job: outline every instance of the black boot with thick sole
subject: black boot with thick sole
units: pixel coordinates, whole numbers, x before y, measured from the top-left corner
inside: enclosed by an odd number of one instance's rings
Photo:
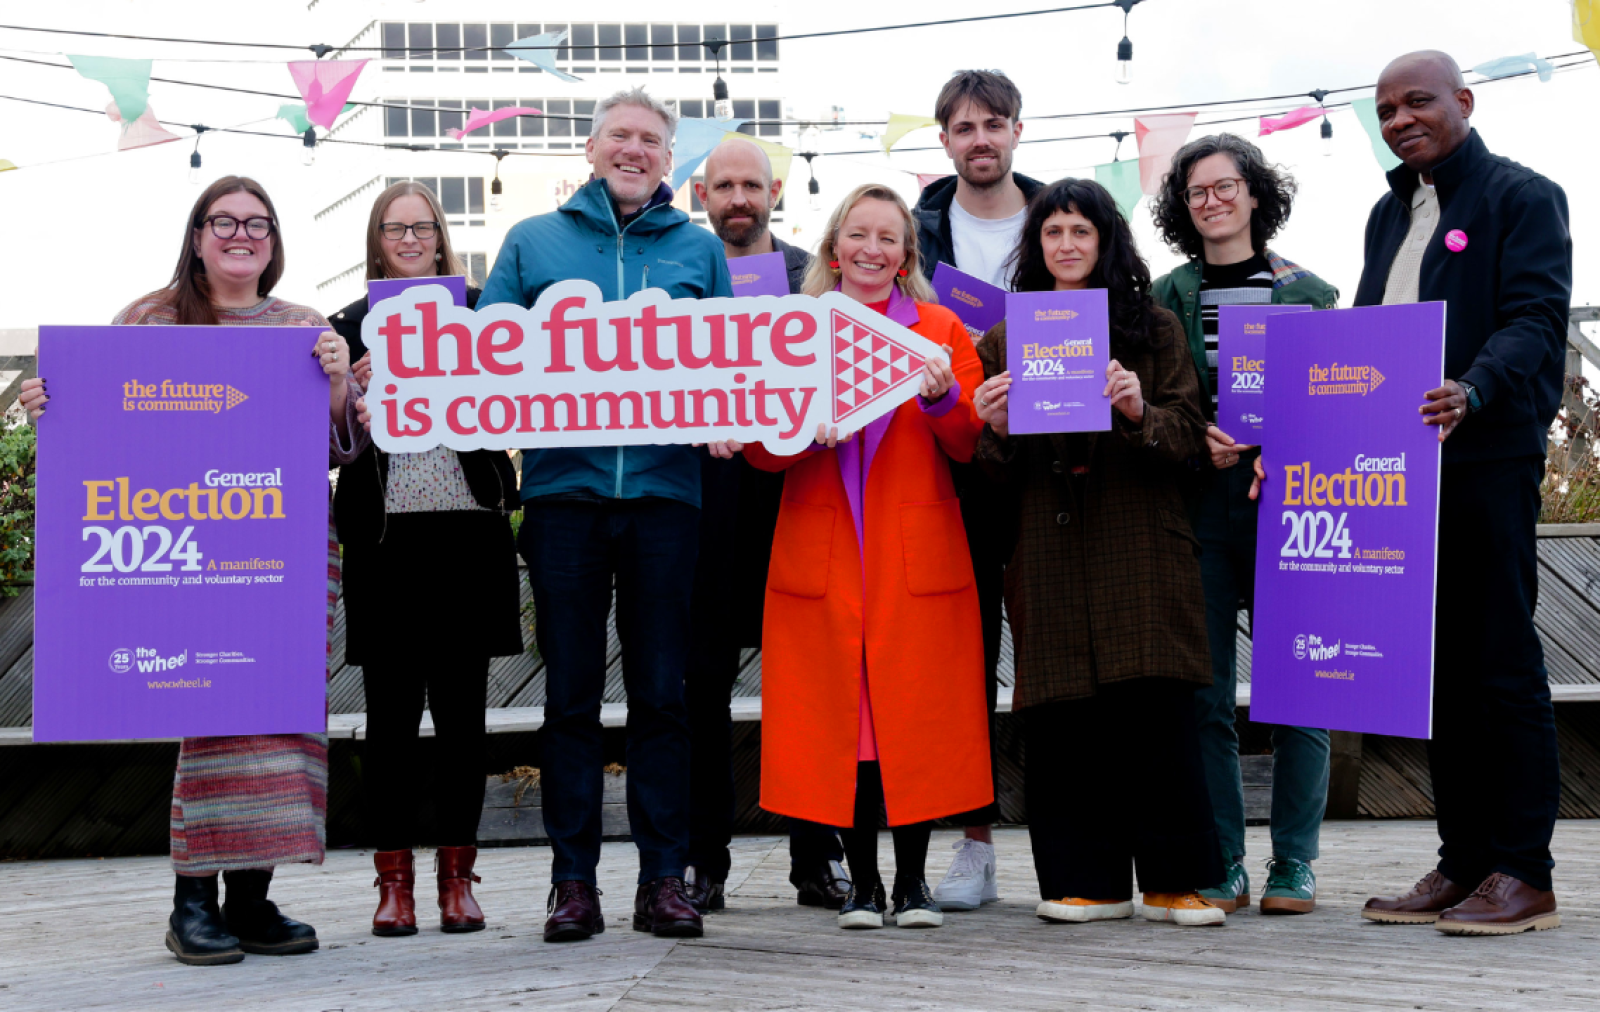
[[[273,902],[266,898],[273,874],[271,870],[225,871],[226,897],[223,910],[228,929],[238,937],[240,948],[247,953],[266,955],[290,955],[310,952],[319,948],[319,942],[314,928],[309,925],[284,917]]]
[[[165,938],[166,947],[184,964],[205,966],[238,963],[246,957],[238,938],[229,933],[223,916],[218,907],[218,880],[216,876],[194,877],[177,875],[173,910]]]

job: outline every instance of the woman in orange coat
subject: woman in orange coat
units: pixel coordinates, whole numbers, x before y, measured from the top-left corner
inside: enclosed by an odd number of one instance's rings
[[[895,848],[894,917],[899,927],[938,926],[943,920],[923,872],[933,819],[979,808],[992,800],[982,641],[973,575],[949,460],[970,461],[982,426],[971,401],[983,371],[966,331],[954,314],[936,304],[919,267],[914,221],[902,199],[887,187],[868,185],[853,191],[831,216],[804,290],[813,296],[836,289],[945,348],[950,360],[928,359],[918,396],[864,427],[859,440],[818,429],[817,444],[799,455],[778,458],[757,444],[746,448],[752,465],[787,472],[766,593],[763,650],[762,806],[772,812],[842,827],[853,887],[839,918],[840,927],[880,927],[887,904],[877,864],[878,811],[886,808]]]

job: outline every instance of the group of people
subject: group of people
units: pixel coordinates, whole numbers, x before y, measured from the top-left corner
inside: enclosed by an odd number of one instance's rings
[[[251,179],[220,178],[195,203],[171,285],[131,304],[114,322],[309,326],[330,387],[329,457],[341,469],[329,521],[329,623],[342,563],[348,663],[362,666],[369,714],[363,779],[380,896],[375,935],[416,933],[413,786],[432,774],[441,929],[473,932],[486,924],[472,890],[483,795],[485,679],[491,658],[521,652],[516,554],[526,562],[548,691],[540,750],[544,821],[553,852],[546,941],[582,940],[605,930],[597,887],[607,615],[615,602],[627,697],[628,816],[640,863],[632,927],[666,937],[700,936],[705,914],[724,908],[733,810],[729,699],[744,647],[763,648],[761,807],[787,817],[798,902],[836,910],[840,928],[925,927],[997,899],[992,738],[1002,621],[1010,621],[1040,919],[1075,923],[1134,916],[1155,921],[1210,926],[1250,903],[1236,719],[1236,612],[1251,607],[1261,456],[1216,419],[1218,307],[1275,302],[1334,308],[1338,290],[1269,247],[1291,213],[1295,182],[1243,137],[1207,135],[1178,150],[1152,209],[1161,238],[1188,262],[1154,280],[1114,199],[1093,180],[1034,181],[1011,170],[1022,127],[1019,89],[999,72],[964,71],[948,80],[934,106],[955,175],[929,185],[912,208],[889,186],[858,186],[830,214],[814,256],[783,243],[768,226],[782,186],[759,147],[733,139],[712,151],[697,189],[713,230],[692,226],[667,185],[676,113],[637,88],[598,103],[586,149],[595,176],[558,210],[517,224],[471,305],[532,304],[551,283],[581,277],[621,301],[648,283],[679,299],[731,296],[729,258],[781,252],[792,293],[840,292],[941,346],[912,399],[853,434],[822,426],[809,450],[790,456],[739,443],[524,450],[519,480],[501,451],[384,454],[370,443],[361,299],[329,318],[271,296],[284,262],[283,234],[269,197]],[[1429,745],[1441,843],[1439,863],[1407,894],[1368,901],[1363,916],[1471,935],[1557,926],[1549,848],[1559,787],[1553,710],[1534,624],[1534,535],[1545,441],[1558,402],[1572,257],[1564,194],[1555,183],[1490,151],[1469,124],[1474,98],[1450,57],[1429,51],[1394,60],[1377,85],[1383,137],[1401,160],[1370,217],[1357,306],[1433,300],[1449,303],[1444,386],[1417,394],[1443,445],[1434,736]],[[315,929],[285,917],[266,896],[274,865],[322,859],[327,741],[321,734],[185,739],[179,755],[171,824],[176,893],[166,944],[186,964],[316,949]],[[1004,323],[976,338],[934,296],[928,280],[941,260],[1010,291],[1105,289],[1110,312],[1109,431],[1074,435],[1010,434]],[[1330,769],[1327,730],[1277,727],[1264,913],[1309,913]],[[366,239],[368,279],[461,274],[438,201],[425,186],[398,182],[374,201]],[[932,822],[943,818],[967,827],[948,873],[931,888],[926,868]],[[415,744],[425,704],[437,728],[433,770],[418,770]],[[35,421],[46,411],[47,384],[30,380],[22,399]],[[893,836],[893,875],[880,872],[877,835],[885,820]],[[1473,237],[1462,253],[1443,246],[1452,227]]]

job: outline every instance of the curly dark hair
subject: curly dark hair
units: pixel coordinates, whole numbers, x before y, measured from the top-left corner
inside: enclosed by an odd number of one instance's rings
[[[1131,230],[1108,190],[1093,180],[1068,177],[1045,186],[1031,198],[1018,246],[1012,256],[1012,285],[1015,291],[1048,291],[1054,288],[1056,279],[1050,271],[1042,250],[1042,230],[1047,220],[1057,212],[1081,214],[1096,228],[1099,238],[1099,255],[1088,286],[1107,289],[1112,356],[1121,358],[1153,346],[1157,339],[1150,293],[1152,281],[1148,266],[1139,253]]]
[[[1269,163],[1259,148],[1248,140],[1230,133],[1219,133],[1189,142],[1174,154],[1171,167],[1152,206],[1152,215],[1161,238],[1173,251],[1191,259],[1199,259],[1203,253],[1202,239],[1194,223],[1184,195],[1190,174],[1197,163],[1213,155],[1224,154],[1232,159],[1251,196],[1258,202],[1251,214],[1251,243],[1255,253],[1261,253],[1288,220],[1297,188],[1293,177],[1280,167]]]

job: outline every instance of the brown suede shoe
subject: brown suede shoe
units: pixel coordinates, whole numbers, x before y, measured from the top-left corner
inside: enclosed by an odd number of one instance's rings
[[[1552,929],[1560,926],[1561,921],[1553,891],[1540,891],[1514,877],[1501,873],[1493,873],[1467,899],[1443,912],[1434,926],[1441,932],[1453,935],[1501,935]]]
[[[632,927],[637,931],[647,931],[659,937],[701,937],[703,933],[702,919],[689,900],[683,880],[677,877],[664,877],[638,886]]]
[[[584,940],[604,931],[605,925],[599,902],[600,890],[586,882],[569,880],[553,884],[548,901],[549,916],[544,927],[544,941],[549,942]]]
[[[373,917],[372,934],[379,936],[405,936],[417,934],[417,926],[414,905],[414,852],[408,850],[374,852],[374,862],[378,874],[374,884],[380,891],[380,903]]]
[[[435,862],[438,892],[438,902],[441,913],[441,930],[447,933],[462,933],[482,930],[486,925],[485,917],[472,892],[472,883],[481,882],[481,878],[473,873],[477,851],[476,847],[441,847],[437,849]]]
[[[1400,896],[1370,898],[1361,913],[1364,918],[1382,923],[1397,924],[1430,924],[1436,922],[1443,911],[1467,899],[1470,894],[1469,890],[1449,880],[1435,869],[1426,875],[1408,892]]]

